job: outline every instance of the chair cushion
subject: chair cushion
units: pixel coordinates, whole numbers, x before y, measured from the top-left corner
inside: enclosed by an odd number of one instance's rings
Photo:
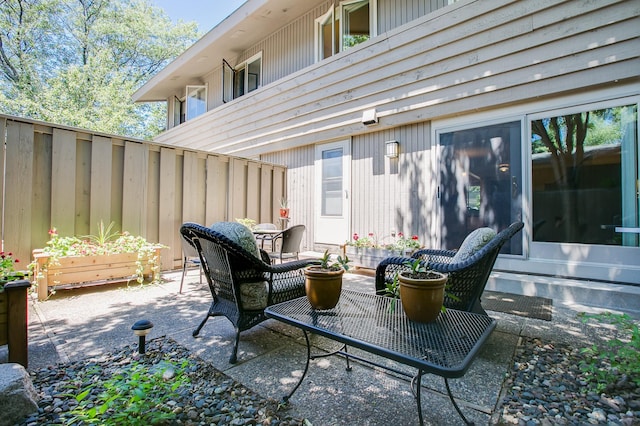
[[[251,283],[240,283],[240,295],[242,307],[246,310],[261,310],[267,308],[268,296],[268,284],[266,281]]]
[[[212,225],[211,229],[225,236],[254,256],[262,260],[255,237],[252,231],[244,225],[237,222],[217,222]],[[267,282],[262,281],[251,283],[241,283],[239,288],[242,308],[246,310],[260,310],[266,308],[268,299],[268,293]]]
[[[212,225],[211,229],[225,236],[256,257],[261,259],[258,246],[253,232],[245,226],[237,222],[217,222]]]
[[[485,227],[486,228],[479,228],[470,233],[465,239],[451,261],[452,263],[456,263],[464,261],[472,256],[489,242],[492,238],[496,236],[496,233],[493,229]]]

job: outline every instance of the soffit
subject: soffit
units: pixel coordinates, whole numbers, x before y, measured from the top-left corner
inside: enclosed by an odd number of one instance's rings
[[[206,34],[177,58],[163,69],[133,94],[133,102],[164,101],[173,94],[182,92],[187,84],[201,84],[203,76],[222,64],[222,60],[233,58],[263,39],[325,1],[323,0],[249,0]]]

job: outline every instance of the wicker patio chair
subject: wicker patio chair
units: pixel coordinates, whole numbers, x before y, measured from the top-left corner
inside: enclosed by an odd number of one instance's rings
[[[183,286],[188,267],[198,267],[199,273],[200,284],[202,284],[202,271],[200,258],[196,248],[192,245],[191,241],[182,236],[181,238],[183,258],[183,265],[181,281],[179,291],[179,293],[182,293]]]
[[[267,319],[263,310],[268,306],[299,297],[305,296],[303,268],[309,265],[318,263],[318,260],[299,260],[271,266],[269,256],[261,249],[259,258],[226,236],[209,228],[193,223],[186,223],[181,226],[180,233],[193,242],[199,253],[202,265],[213,300],[204,319],[192,334],[197,336],[209,317],[223,316],[230,320],[236,331],[235,342],[229,362],[234,364],[237,360],[237,353],[240,336],[240,332],[249,329]]]
[[[419,259],[427,263],[428,268],[448,274],[449,278],[444,303],[444,307],[487,315],[482,306],[480,299],[499,252],[504,244],[523,228],[523,222],[515,222],[496,235],[485,245],[469,257],[459,262],[452,262],[457,251],[453,250],[421,249],[415,252],[411,258],[399,257],[390,257],[383,260],[376,268],[376,293],[384,295],[386,284],[392,282],[396,272],[409,268],[403,264],[408,260]],[[449,293],[453,295],[459,300],[449,297]]]

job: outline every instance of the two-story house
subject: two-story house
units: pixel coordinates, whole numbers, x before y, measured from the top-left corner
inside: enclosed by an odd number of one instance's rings
[[[387,240],[392,233],[416,234],[427,247],[456,248],[470,230],[487,225],[499,230],[520,219],[526,226],[499,258],[495,268],[507,271],[640,284],[640,204],[638,107],[640,99],[640,4],[633,0],[564,1],[552,0],[250,0],[134,93],[136,102],[162,101],[168,104],[167,130],[155,140],[186,149],[196,149],[267,161],[287,166],[287,194],[293,222],[308,226],[303,245],[309,250],[344,243],[354,232]]]

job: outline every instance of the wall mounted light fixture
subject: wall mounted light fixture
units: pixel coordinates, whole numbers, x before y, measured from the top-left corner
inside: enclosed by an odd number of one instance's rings
[[[397,158],[399,154],[399,142],[394,140],[390,141],[385,142],[385,156],[389,158]]]

